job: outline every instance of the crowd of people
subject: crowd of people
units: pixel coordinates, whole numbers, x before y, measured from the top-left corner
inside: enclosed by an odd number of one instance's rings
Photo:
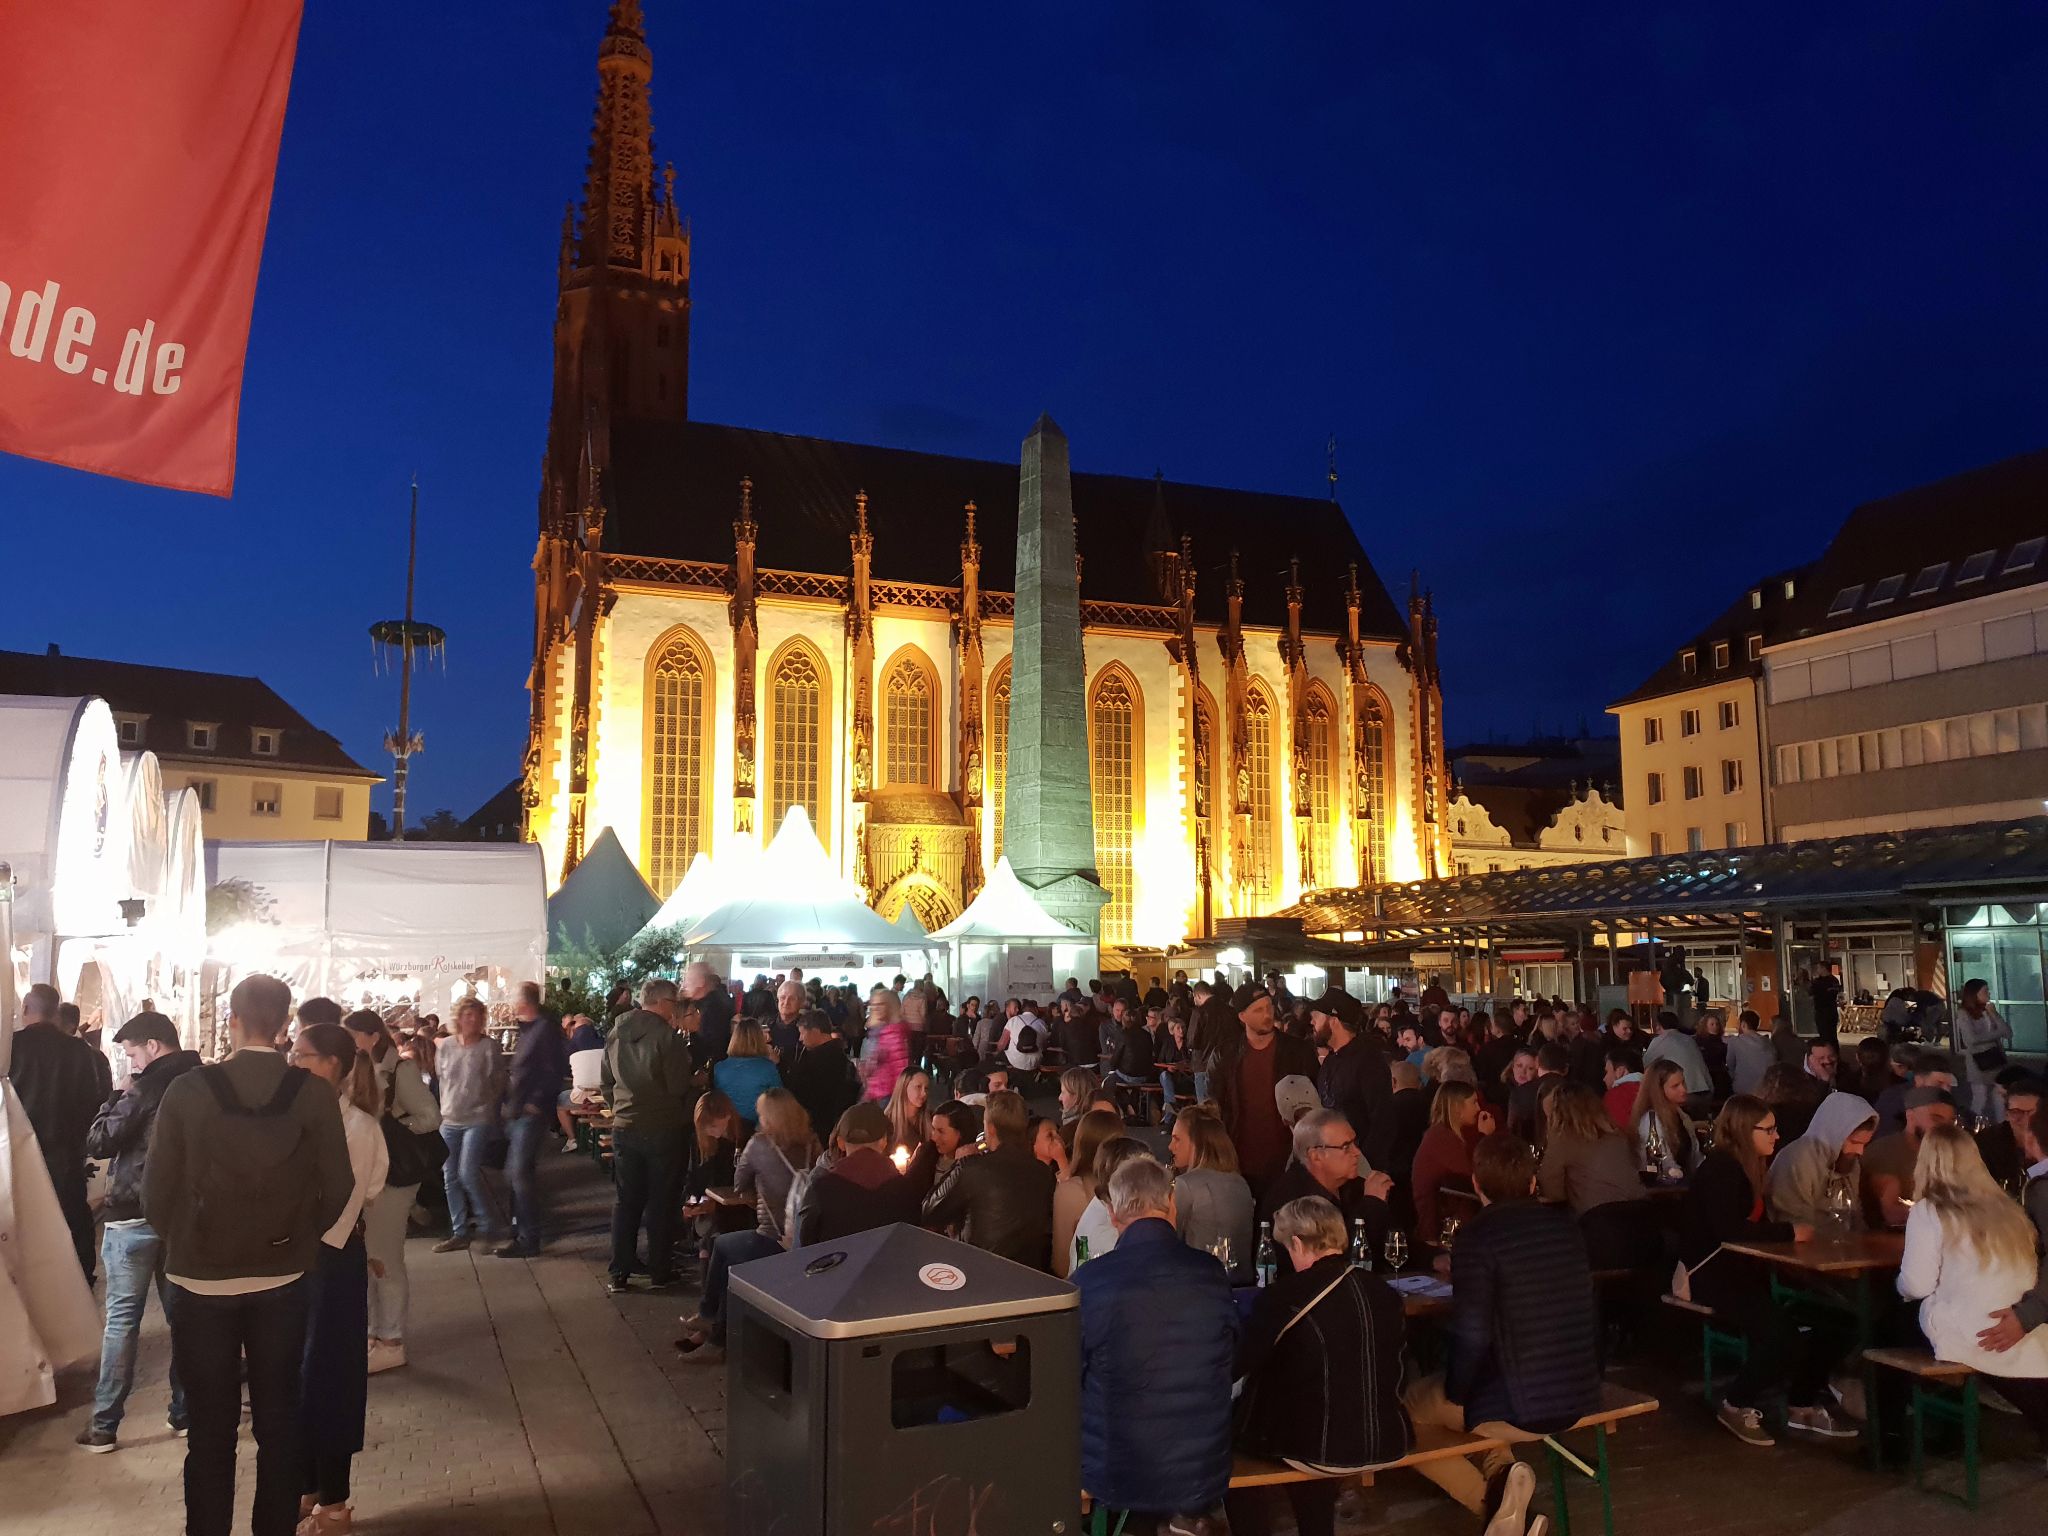
[[[693,1363],[721,1359],[732,1267],[779,1250],[909,1221],[1075,1283],[1082,1307],[1082,1477],[1091,1497],[1173,1532],[1197,1531],[1225,1505],[1233,1532],[1271,1527],[1268,1492],[1227,1488],[1234,1449],[1331,1475],[1387,1465],[1429,1434],[1472,1430],[1511,1447],[1567,1426],[1594,1409],[1618,1322],[1601,1298],[1679,1289],[1744,1336],[1747,1358],[1718,1405],[1719,1422],[1745,1444],[1772,1445],[1778,1403],[1785,1432],[1831,1440],[1860,1432],[1835,1385],[1847,1344],[1825,1327],[1795,1326],[1774,1303],[1768,1270],[1727,1246],[1887,1227],[1905,1234],[1894,1328],[1988,1375],[2048,1442],[2048,1298],[2040,1256],[2048,1206],[2037,1078],[1965,1052],[1962,1098],[1953,1059],[1931,1046],[1863,1040],[1853,1054],[1741,1013],[1734,1026],[1518,1002],[1491,1017],[1431,992],[1367,1007],[1340,989],[1298,998],[1280,981],[1069,982],[1054,999],[950,1002],[929,976],[854,995],[794,972],[738,988],[695,964],[613,1000],[604,1019],[555,1017],[532,984],[519,990],[509,1053],[476,1000],[404,1030],[252,977],[230,998],[231,1055],[206,1067],[160,1015],[142,1012],[115,1033],[132,1071],[117,1091],[48,988],[31,991],[14,1073],[69,1212],[85,1211],[80,1262],[107,1273],[106,1346],[84,1448],[116,1446],[147,1292],[156,1288],[172,1324],[171,1426],[188,1440],[189,1529],[226,1532],[244,1359],[256,1441],[258,1532],[346,1533],[369,1375],[405,1363],[405,1237],[438,1186],[448,1213],[438,1252],[489,1242],[508,1260],[539,1254],[549,1235],[539,1155],[601,1100],[609,1127],[614,1198],[607,1285],[616,1292],[697,1282],[675,1346]],[[1502,1451],[1420,1468],[1493,1536],[1540,1532],[1528,1465]],[[1416,1374],[1392,1268],[1449,1280],[1439,1372]],[[1303,1536],[1332,1531],[1339,1479],[1315,1476],[1283,1490]],[[82,1179],[88,1156],[110,1162],[98,1253]],[[502,1160],[511,1196],[510,1230],[496,1233],[483,1170]],[[728,1187],[754,1210],[750,1229],[720,1232],[711,1195]]]

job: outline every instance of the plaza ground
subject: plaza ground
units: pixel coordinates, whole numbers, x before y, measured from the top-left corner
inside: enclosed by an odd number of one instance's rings
[[[413,1304],[408,1367],[372,1378],[366,1451],[356,1461],[357,1528],[367,1533],[427,1532],[457,1536],[723,1536],[725,1445],[722,1369],[685,1364],[669,1344],[690,1294],[606,1296],[603,1290],[609,1186],[591,1161],[549,1151],[545,1166],[563,1233],[547,1255],[534,1262],[497,1261],[484,1248],[437,1256],[418,1238],[410,1246]],[[2021,1424],[1987,1413],[1985,1505],[1972,1517],[1955,1504],[1914,1493],[1897,1475],[1866,1472],[1851,1446],[1742,1447],[1709,1421],[1675,1335],[1646,1365],[1615,1373],[1620,1384],[1660,1395],[1665,1409],[1613,1438],[1618,1532],[1626,1536],[1793,1536],[1898,1536],[1926,1532],[2035,1533],[2048,1480]],[[165,1428],[167,1333],[152,1302],[134,1394],[117,1453],[92,1457],[71,1444],[90,1407],[90,1371],[68,1373],[57,1408],[0,1420],[0,1536],[140,1536],[181,1531],[181,1443]],[[1396,1473],[1347,1504],[1347,1530],[1470,1536],[1467,1518],[1411,1473]],[[1583,1483],[1573,1493],[1577,1536],[1598,1536],[1598,1493]],[[245,1436],[240,1490],[246,1505],[254,1462]],[[1536,1508],[1549,1509],[1547,1477]]]

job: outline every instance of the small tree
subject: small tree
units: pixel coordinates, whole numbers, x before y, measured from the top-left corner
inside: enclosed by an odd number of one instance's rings
[[[546,1005],[564,1015],[582,1013],[608,1028],[606,1005],[613,990],[623,983],[636,995],[642,983],[657,976],[675,975],[681,951],[682,928],[647,929],[611,952],[601,951],[586,938],[558,941],[551,949],[545,993]]]

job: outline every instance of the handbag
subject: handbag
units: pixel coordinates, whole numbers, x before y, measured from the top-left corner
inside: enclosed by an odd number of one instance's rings
[[[2002,1044],[1994,1043],[1971,1053],[1971,1063],[1983,1072],[1994,1073],[2004,1070],[2008,1063],[2007,1052]]]
[[[447,1144],[437,1132],[414,1132],[399,1121],[392,1113],[396,1068],[386,1085],[384,1108],[380,1121],[387,1148],[389,1167],[386,1181],[388,1186],[405,1187],[421,1184],[440,1170],[448,1155]]]

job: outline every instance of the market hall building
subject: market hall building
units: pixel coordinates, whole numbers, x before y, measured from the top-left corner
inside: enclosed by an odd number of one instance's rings
[[[958,915],[1004,850],[1019,466],[692,421],[687,411],[691,244],[668,171],[656,186],[649,95],[652,63],[638,3],[618,0],[604,37],[586,188],[562,230],[551,414],[539,506],[530,732],[522,775],[526,837],[541,843],[553,886],[609,826],[660,897],[672,892],[695,856],[772,834],[792,805],[805,810],[834,859],[888,918],[909,906],[929,929]],[[1071,477],[1086,679],[1068,708],[1085,718],[1104,947],[1155,949],[1212,934],[1219,920],[1277,911],[1313,888],[1426,878],[1450,871],[1435,615],[1419,591],[1396,606],[1334,497],[1257,493],[1098,472]]]

